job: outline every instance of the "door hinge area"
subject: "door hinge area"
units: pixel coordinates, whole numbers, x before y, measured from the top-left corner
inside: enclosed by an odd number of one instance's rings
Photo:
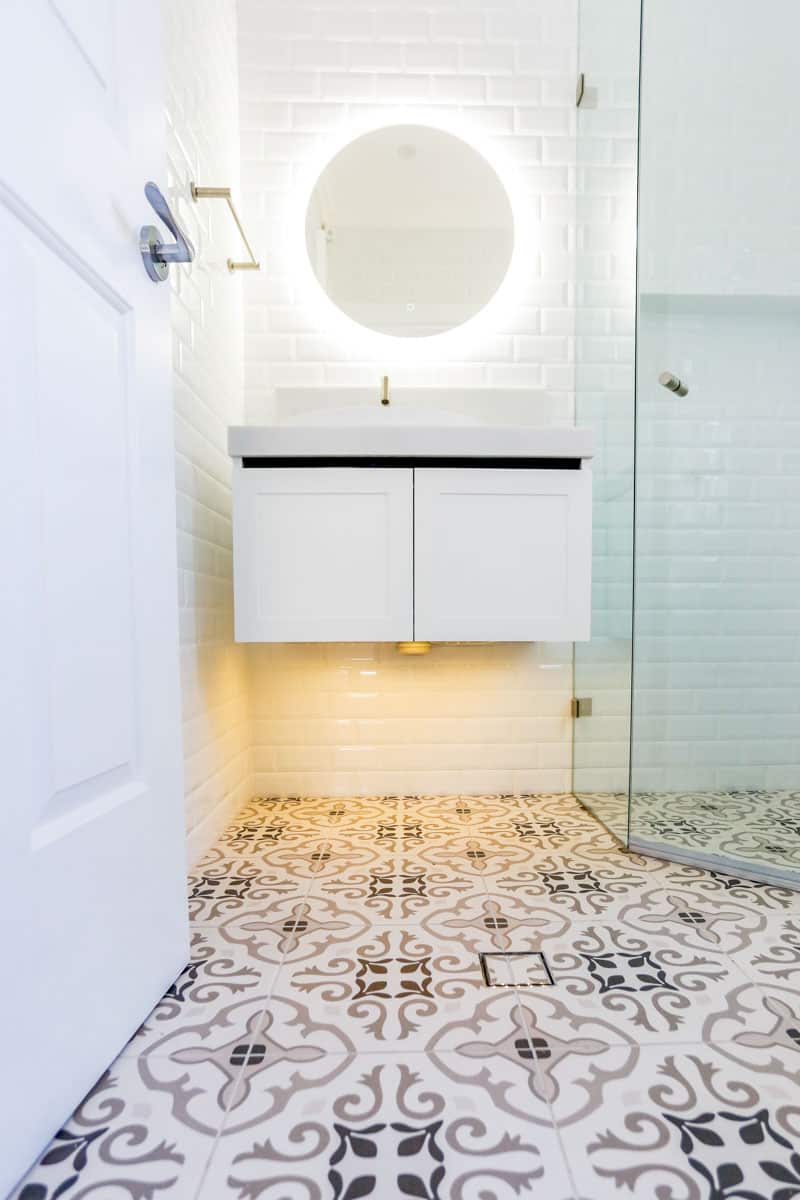
[[[580,107],[585,93],[585,74],[582,72],[578,74],[576,85],[576,107]]]
[[[571,702],[571,714],[574,719],[592,716],[593,702],[592,698],[583,697],[581,698],[573,698]]]

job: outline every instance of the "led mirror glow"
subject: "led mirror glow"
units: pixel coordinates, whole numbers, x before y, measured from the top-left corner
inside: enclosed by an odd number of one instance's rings
[[[509,269],[514,246],[514,220],[509,196],[493,167],[476,149],[451,133],[422,125],[397,125],[367,133],[343,148],[325,167],[311,195],[306,214],[306,246],[315,277],[334,304],[360,325],[381,333],[411,337],[430,336],[458,327],[481,311],[497,291]]]

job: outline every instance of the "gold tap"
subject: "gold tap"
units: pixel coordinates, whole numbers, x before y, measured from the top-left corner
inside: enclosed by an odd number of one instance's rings
[[[383,385],[382,390],[381,403],[384,407],[390,405],[389,388],[389,375],[383,375]]]

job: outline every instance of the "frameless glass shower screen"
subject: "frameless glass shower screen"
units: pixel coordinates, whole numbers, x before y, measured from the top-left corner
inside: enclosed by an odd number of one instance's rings
[[[591,716],[582,711],[574,723],[574,790],[620,840],[627,841],[628,817],[633,531],[636,188],[640,0],[580,0],[577,132],[577,376],[576,424],[593,429],[596,448],[594,462],[593,605],[591,642],[575,644],[574,696],[591,700]]]
[[[727,0],[721,7],[689,0],[644,0],[641,81],[634,682],[630,839],[636,848],[768,879],[800,882],[800,303],[800,159],[796,121],[797,47],[800,42],[800,9],[795,0]]]

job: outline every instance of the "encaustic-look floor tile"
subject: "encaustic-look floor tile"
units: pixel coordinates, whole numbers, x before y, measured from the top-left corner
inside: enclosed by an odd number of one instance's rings
[[[490,891],[482,891],[477,894],[432,908],[421,920],[423,928],[437,938],[458,940],[469,946],[475,954],[489,950],[509,951],[520,948],[531,948],[531,939],[564,935],[570,926],[568,917],[545,906],[519,903]]]
[[[282,895],[297,896],[299,886],[304,891],[308,884],[298,884],[297,877],[281,865],[268,865],[262,861],[231,856],[224,847],[209,852],[188,878],[188,908],[190,919],[202,923],[215,922],[236,911],[266,903]]]
[[[303,1069],[284,1064],[275,1068],[273,1090],[281,1099],[280,1115],[245,1138],[220,1138],[201,1192],[202,1200],[227,1196],[348,1200],[366,1196],[378,1200],[407,1196],[433,1200],[487,1197],[508,1200],[527,1194],[555,1200],[569,1200],[572,1193],[555,1130],[544,1121],[536,1124],[525,1114],[504,1113],[496,1120],[497,1102],[506,1093],[502,1073],[489,1058],[482,1061],[480,1074],[466,1082],[446,1066],[459,1055],[443,1055],[437,1059],[413,1054],[408,1057],[379,1055],[327,1060],[336,1075],[328,1086],[303,1087]]]
[[[359,915],[372,924],[404,922],[417,923],[448,904],[456,905],[469,902],[471,897],[484,895],[485,887],[481,878],[444,866],[430,866],[412,852],[396,851],[382,853],[366,865],[344,868],[340,871],[329,872],[313,881],[310,888],[310,895],[331,903],[341,910]]]
[[[224,939],[217,927],[194,925],[191,933],[190,960],[184,970],[153,1010],[123,1051],[127,1055],[141,1055],[162,1039],[166,1033],[213,1018],[220,1009],[238,998],[258,997],[260,1004],[264,1005],[278,974],[278,964],[255,959],[248,954],[246,946],[232,944]]]
[[[590,861],[576,857],[571,853],[563,855],[549,853],[533,857],[526,852],[525,860],[510,871],[497,874],[487,885],[496,895],[513,897],[527,905],[562,913],[574,919],[609,917],[624,904],[641,895],[645,888],[654,885],[651,876],[625,861]]]
[[[572,924],[567,933],[551,935],[545,930],[530,930],[522,923],[505,935],[511,951],[538,951],[544,955],[553,982],[550,988],[542,989],[535,966],[532,984],[527,977],[525,956],[511,958],[516,985],[523,991],[526,1011],[534,1015],[535,1032],[542,1037],[540,1025],[547,1024],[548,1028],[566,1039],[579,1028],[584,1035],[595,1018],[604,1021],[604,1041],[662,1042],[667,1039],[689,1042],[703,1041],[706,1018],[712,1012],[724,1009],[727,996],[747,982],[746,974],[724,955],[692,949],[668,939],[645,937],[609,923]],[[707,1041],[719,1040],[709,1034]]]
[[[753,980],[767,990],[771,985],[793,988],[800,996],[800,916],[783,915],[779,918],[770,918],[757,942],[745,948],[736,955],[736,960]]]
[[[327,1086],[335,1077],[337,1059],[354,1055],[356,1049],[347,1035],[334,1025],[315,1022],[301,1005],[285,1001],[269,1001],[266,1009],[252,1001],[243,1001],[222,1009],[213,1020],[169,1033],[138,1060],[141,1077],[150,1091],[168,1096],[172,1110],[186,1127],[204,1134],[222,1128],[227,1136],[258,1128],[281,1112],[287,1097],[281,1093],[281,1088],[308,1089]],[[281,1063],[291,1071],[281,1073]]]
[[[186,1200],[348,1200],[415,1196],[431,1200],[607,1200],[653,1200],[792,1200],[800,1189],[800,897],[784,888],[623,852],[572,796],[257,799],[248,804],[191,875],[192,960],[119,1059],[46,1151],[15,1200],[155,1200],[163,1194]],[[546,956],[532,979],[520,951]],[[481,973],[480,953],[494,954],[489,981]]]
[[[335,943],[304,959],[287,961],[280,973],[268,1009],[277,1026],[283,1016],[281,1005],[286,1001],[296,1001],[308,1011],[312,1022],[333,1023],[348,1034],[361,1053],[383,1050],[422,1051],[438,1029],[456,1014],[469,1014],[488,994],[478,954],[468,940],[438,938],[420,926],[384,925],[373,928],[346,944]],[[483,949],[491,944],[484,938]]]
[[[195,1197],[214,1146],[216,1130],[204,1131],[188,1127],[174,1110],[169,1096],[153,1092],[141,1077],[138,1059],[122,1058],[109,1069],[62,1128],[10,1200],[83,1200],[88,1197],[106,1200],[146,1200],[160,1196]]]
[[[780,1078],[757,1074],[725,1058],[719,1047],[695,1046],[673,1054],[666,1047],[644,1047],[633,1064],[624,1050],[616,1049],[617,1072],[603,1079],[589,1066],[577,1082],[585,1097],[580,1113],[570,1114],[568,1100],[559,1097],[554,1106],[555,1116],[570,1123],[564,1132],[570,1144],[586,1149],[570,1157],[579,1195],[596,1200],[618,1200],[623,1195],[642,1200],[663,1196],[700,1200],[790,1200],[800,1193],[800,1105],[797,1087]]]

